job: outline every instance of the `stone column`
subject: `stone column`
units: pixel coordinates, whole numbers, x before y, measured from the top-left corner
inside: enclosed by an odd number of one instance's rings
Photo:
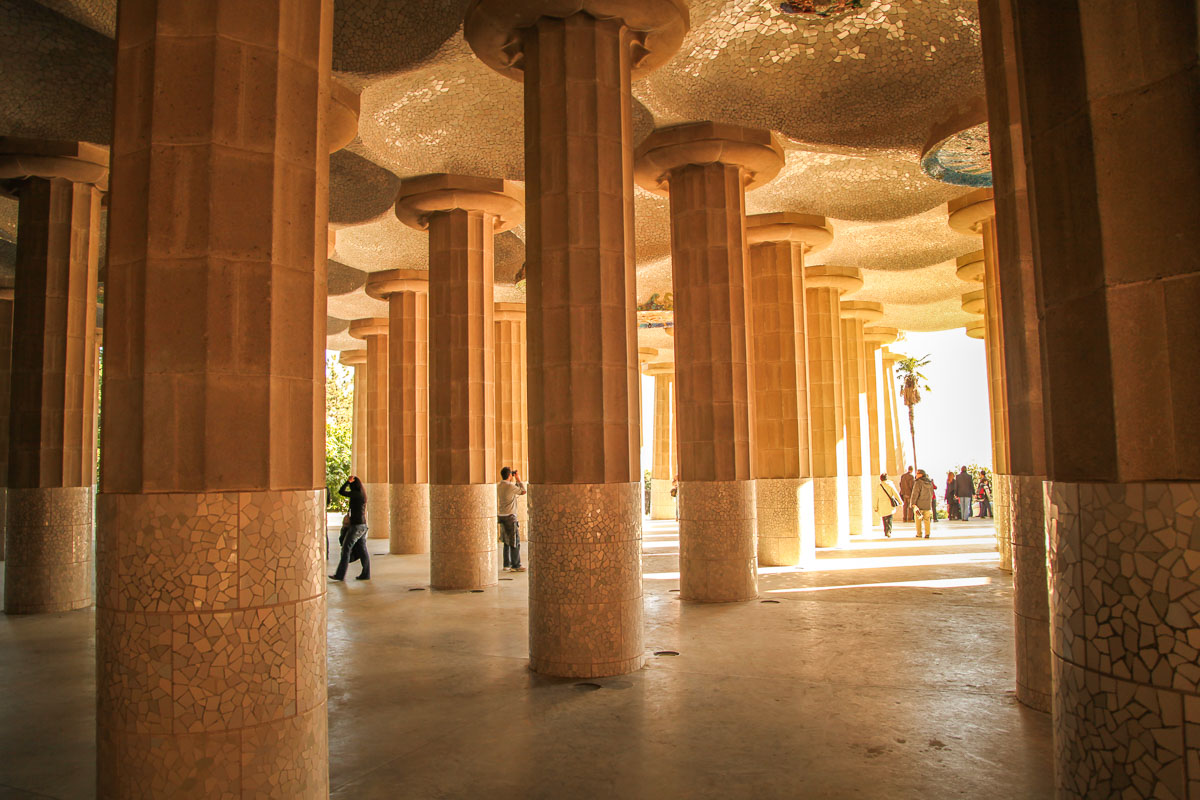
[[[676,499],[670,492],[678,467],[675,446],[674,396],[675,392],[674,364],[670,362],[647,364],[646,373],[655,377],[653,441],[653,457],[651,475],[651,497],[650,518],[655,520],[666,519],[676,519]]]
[[[365,341],[366,346],[364,419],[365,423],[361,437],[365,445],[359,476],[367,496],[368,539],[390,539],[391,497],[388,418],[389,414],[389,346],[390,318],[353,319],[348,332],[351,337]]]
[[[860,301],[840,302],[844,380],[843,396],[847,444],[848,496],[850,512],[849,525],[851,535],[869,533],[873,522],[872,489],[877,479],[870,474],[869,419],[867,346],[864,337],[864,325],[882,318],[883,308],[879,303]]]
[[[332,3],[231,3],[213,7],[152,0],[119,4],[106,291],[103,472],[97,507],[97,797],[282,797],[316,799],[328,797],[324,569],[324,390],[326,291],[327,116],[333,21]]]
[[[680,598],[704,602],[744,601],[757,596],[756,508],[753,455],[754,420],[753,415],[754,378],[749,359],[749,279],[744,192],[772,179],[783,164],[782,148],[770,132],[708,122],[658,129],[639,148],[635,180],[647,190],[669,195],[671,211],[676,379],[678,388],[680,451],[679,511],[680,525]]]
[[[4,560],[4,547],[7,503],[9,426],[10,380],[13,307],[14,293],[12,289],[0,289],[0,560]]]
[[[431,585],[437,589],[474,589],[494,586],[498,581],[495,456],[494,267],[493,234],[506,230],[524,221],[523,194],[517,185],[505,180],[441,174],[403,180],[396,202],[396,216],[407,225],[429,233],[430,317],[430,436],[431,443],[430,526]]]
[[[365,415],[367,390],[365,368],[367,361],[367,351],[364,349],[341,351],[339,359],[342,364],[353,369],[352,434],[350,475],[364,475],[365,455],[365,430],[366,426]]]
[[[530,200],[527,247],[529,360],[530,470],[538,478],[530,496],[532,545],[538,553],[529,580],[531,667],[541,673],[571,677],[621,674],[643,666],[643,607],[640,570],[642,482],[638,458],[639,425],[633,222],[631,77],[656,69],[676,52],[689,25],[683,0],[583,0],[568,7],[545,0],[479,0],[470,5],[463,33],[477,55],[493,68],[525,83],[526,191]]]
[[[528,482],[528,437],[526,308],[525,303],[497,302],[494,309],[495,394],[496,398],[496,463],[491,469],[497,481],[500,467],[509,466],[518,470],[524,481]],[[523,539],[528,542],[528,494],[517,497],[516,508]],[[531,554],[527,553],[527,560],[531,560]]]
[[[949,227],[965,234],[983,236],[985,249],[957,258],[957,275],[963,281],[974,284],[984,284],[982,288],[963,294],[963,310],[980,316],[980,324],[968,325],[967,336],[983,339],[985,345],[992,447],[994,526],[1002,571],[1012,571],[1012,540],[1008,509],[1007,489],[1011,482],[1008,464],[1008,421],[1001,310],[997,275],[993,194],[991,189],[979,189],[949,203]]]
[[[1023,2],[990,2],[1015,28],[1011,37],[1030,219],[1030,241],[1040,329],[1047,475],[1045,516],[1049,541],[1055,771],[1057,797],[1195,797],[1200,790],[1200,676],[1197,660],[1200,622],[1200,357],[1197,303],[1200,299],[1200,146],[1200,86],[1196,79],[1198,44],[1194,4],[1150,1],[1130,17],[1087,2],[1047,5]],[[1027,330],[1008,330],[1009,310],[1004,307],[1005,345],[1027,338]],[[1001,273],[1003,297],[1010,300],[1009,281],[1014,269]]]
[[[12,322],[5,582],[5,612],[11,614],[58,612],[88,607],[92,602],[92,562],[94,457],[94,346],[102,187],[107,183],[108,149],[88,144],[0,140],[0,178],[19,199],[16,277]]]
[[[428,343],[429,321],[428,271],[398,269],[374,273],[368,278],[366,294],[389,303],[388,363],[387,370],[389,492],[389,553],[394,554],[419,554],[429,552],[430,528],[429,481],[429,390]]]
[[[868,473],[871,483],[870,492],[866,495],[868,504],[872,511],[872,524],[881,524],[882,520],[874,512],[873,493],[879,474],[886,473],[893,482],[899,479],[898,473],[892,471],[890,464],[894,457],[889,457],[889,443],[887,410],[889,389],[884,347],[899,339],[899,329],[882,326],[871,326],[864,329],[867,370],[867,400],[870,458],[870,468]]]
[[[1006,518],[1012,550],[1016,684],[1017,699],[1033,709],[1051,711],[1052,685],[1049,599],[1043,482],[1047,473],[1045,415],[1043,396],[1042,340],[1033,251],[1033,234],[1027,182],[1026,144],[1023,132],[1021,91],[1017,77],[1017,48],[1012,10],[1006,3],[986,2],[980,6],[988,98],[995,213],[995,269],[1003,345],[1007,426],[1007,476],[996,470],[993,500],[997,519]],[[985,236],[985,257],[990,238]]]
[[[883,384],[883,399],[885,436],[886,470],[892,479],[898,481],[906,466],[903,451],[903,443],[899,424],[897,383],[894,370],[894,364],[903,357],[884,348],[881,353]]]
[[[804,281],[804,256],[830,244],[834,236],[824,217],[791,213],[770,213],[747,218],[747,237],[749,242],[754,386],[756,505],[759,565],[788,566],[811,562],[815,557],[815,533],[809,410],[806,303]]]
[[[842,294],[856,291],[864,285],[859,271],[853,267],[818,266],[806,268],[805,275],[809,384],[809,410],[813,472],[814,516],[817,547],[843,546],[849,543],[850,517],[847,440],[845,426],[843,337],[839,299]]]

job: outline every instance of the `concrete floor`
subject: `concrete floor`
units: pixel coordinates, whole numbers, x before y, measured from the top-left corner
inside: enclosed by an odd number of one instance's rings
[[[908,524],[887,541],[877,532],[843,550],[821,552],[816,569],[764,568],[759,602],[710,606],[683,604],[676,598],[678,544],[674,522],[645,523],[646,649],[679,653],[653,657],[638,674],[592,681],[544,679],[527,671],[526,574],[505,575],[497,590],[440,594],[425,590],[427,558],[377,556],[371,581],[329,585],[329,688],[331,791],[334,798],[933,798],[1048,798],[1052,795],[1050,719],[1017,705],[1012,690],[1011,579],[998,571],[990,527],[976,523],[938,522],[933,539],[916,541]],[[94,796],[93,614],[83,611],[44,617],[0,617],[0,798],[88,798]]]

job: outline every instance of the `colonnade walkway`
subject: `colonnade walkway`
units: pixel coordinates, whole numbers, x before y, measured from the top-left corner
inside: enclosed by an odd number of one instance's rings
[[[527,573],[503,574],[498,587],[481,593],[429,591],[427,556],[373,556],[373,581],[329,585],[328,630],[331,791],[334,798],[881,798],[1048,798],[1052,796],[1050,717],[1020,706],[1014,698],[1011,577],[998,570],[992,528],[977,522],[938,522],[931,540],[916,540],[910,523],[885,540],[878,528],[841,550],[821,550],[813,569],[762,568],[759,602],[715,605],[684,604],[678,600],[678,533],[674,521],[645,521],[643,558],[647,648],[654,653],[645,669],[627,676],[587,680],[544,679],[527,670]],[[86,798],[94,796],[94,616],[90,610],[57,615],[0,617],[0,799],[33,797]],[[387,541],[371,541],[372,549],[387,550]]]

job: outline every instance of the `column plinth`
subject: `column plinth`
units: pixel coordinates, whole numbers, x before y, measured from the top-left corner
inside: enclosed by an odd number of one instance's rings
[[[790,566],[814,560],[816,535],[813,514],[812,460],[809,409],[806,303],[804,280],[804,255],[827,247],[834,236],[824,217],[791,213],[758,214],[747,218],[752,316],[751,341],[754,369],[755,466],[759,565]]]
[[[389,374],[390,349],[389,344],[390,318],[363,318],[351,321],[348,335],[366,342],[365,384],[366,396],[364,415],[365,426],[363,436],[366,445],[360,477],[367,496],[367,509],[368,539],[389,539],[391,497],[388,418]]]
[[[835,547],[849,543],[850,525],[849,481],[847,467],[848,452],[845,430],[843,335],[840,317],[840,295],[860,289],[864,283],[856,268],[836,266],[819,266],[805,268],[805,281],[811,444],[814,484],[814,520],[817,547]]]
[[[431,582],[434,588],[473,589],[497,584],[496,550],[497,542],[495,453],[496,445],[494,322],[494,234],[524,221],[523,192],[511,181],[465,176],[438,174],[402,180],[396,203],[397,217],[411,227],[429,231],[430,449],[430,544]]]
[[[95,338],[100,229],[100,198],[108,177],[108,148],[81,143],[4,140],[0,145],[0,177],[18,197],[18,235],[11,323],[11,364],[7,438],[7,461],[5,611],[10,614],[68,611],[91,605],[92,488],[95,480]]]
[[[328,797],[325,579],[325,382],[328,161],[333,2],[190,5],[183,15],[177,2],[151,0],[118,6],[112,163],[105,307],[103,471],[96,505],[97,797],[279,797],[320,800]],[[206,63],[206,69],[178,69],[184,63]]]
[[[524,83],[526,190],[530,199],[527,246],[530,470],[537,480],[531,496],[531,548],[535,553],[529,598],[531,667],[542,673],[567,676],[621,674],[643,665],[640,554],[641,492],[638,456],[639,381],[637,367],[633,217],[631,77],[635,69],[645,74],[671,57],[689,28],[684,0],[624,0],[561,5],[539,0],[473,0],[468,7],[463,36],[486,64]],[[581,530],[603,532],[607,538],[591,539],[588,579],[568,585],[565,578],[578,574],[580,560],[575,545]],[[596,502],[596,495],[629,492],[628,500]],[[592,601],[603,603],[610,612],[601,620],[590,611]],[[579,508],[589,509],[585,527],[577,525]]]
[[[387,394],[388,416],[389,511],[388,521],[389,553],[394,554],[417,554],[429,552],[430,524],[429,508],[428,379],[428,273],[423,270],[390,270],[371,274],[366,286],[366,294],[389,303]]]
[[[871,460],[869,442],[869,392],[867,356],[868,349],[864,338],[864,325],[882,318],[884,308],[879,303],[859,301],[846,301],[840,303],[844,384],[843,400],[845,409],[849,514],[849,528],[851,536],[869,532],[873,523],[872,490],[878,475],[871,475]]]
[[[754,499],[754,376],[750,366],[750,275],[746,240],[745,191],[771,180],[783,165],[782,150],[772,132],[707,122],[658,129],[639,147],[635,177],[642,187],[670,197],[673,270],[675,361],[678,398],[680,449],[680,566],[682,599],[706,602],[745,601],[757,595],[757,552]],[[702,497],[703,486],[735,505],[722,509]],[[692,496],[689,512],[684,511],[685,485]],[[724,530],[724,538],[717,544],[717,530]]]

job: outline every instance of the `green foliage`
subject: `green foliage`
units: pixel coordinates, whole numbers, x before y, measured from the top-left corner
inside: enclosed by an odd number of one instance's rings
[[[348,511],[347,499],[337,494],[337,490],[350,475],[353,422],[353,369],[341,364],[336,353],[326,352],[326,440],[325,457],[326,465],[327,511]]]

